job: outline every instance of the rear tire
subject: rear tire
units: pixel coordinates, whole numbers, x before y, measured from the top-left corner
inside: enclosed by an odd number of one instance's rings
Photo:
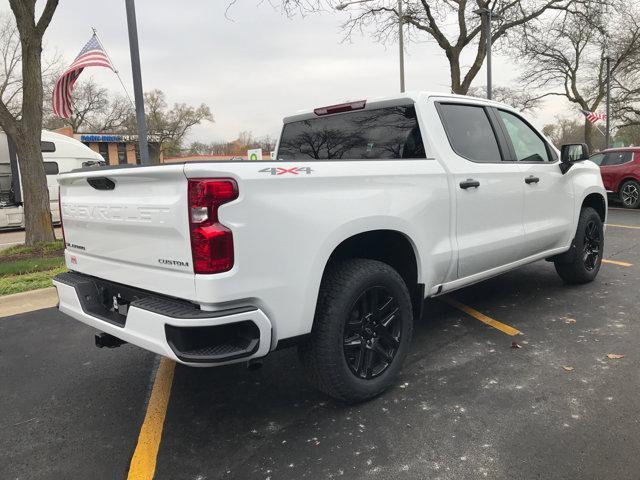
[[[391,386],[402,365],[410,344],[413,327],[412,304],[407,286],[396,270],[382,262],[366,259],[351,259],[329,266],[321,285],[312,332],[309,340],[299,347],[299,354],[310,381],[317,389],[338,400],[348,403],[361,402],[375,397]]]
[[[579,220],[576,235],[572,244],[573,256],[570,262],[564,261],[555,261],[555,267],[557,272],[564,282],[570,284],[582,284],[591,282],[595,279],[599,271],[601,264],[604,245],[604,234],[602,221],[599,215],[593,208],[588,207],[582,209]]]
[[[624,208],[633,209],[640,207],[640,185],[637,181],[633,180],[628,180],[621,185],[619,193],[619,199],[622,204]]]

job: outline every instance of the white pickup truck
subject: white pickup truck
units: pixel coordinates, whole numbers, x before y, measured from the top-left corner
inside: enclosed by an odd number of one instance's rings
[[[103,332],[96,336],[97,346],[115,346],[126,341],[191,366],[214,366],[238,362],[254,362],[278,348],[297,345],[310,380],[330,396],[350,403],[371,398],[391,386],[411,343],[413,319],[419,318],[424,301],[541,259],[552,260],[565,283],[586,283],[596,278],[602,259],[607,202],[598,167],[589,160],[585,145],[566,145],[560,154],[525,118],[506,105],[475,98],[420,92],[320,108],[285,118],[275,161],[203,162],[144,167],[84,169],[59,176],[68,271],[55,279],[61,311]]]

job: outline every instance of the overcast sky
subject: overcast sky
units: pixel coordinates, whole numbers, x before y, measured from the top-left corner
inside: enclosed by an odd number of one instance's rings
[[[137,11],[144,90],[158,88],[165,92],[170,102],[205,103],[211,108],[216,121],[195,128],[190,138],[205,141],[236,138],[238,131],[247,130],[257,136],[278,134],[282,117],[298,110],[353,100],[393,94],[399,90],[397,45],[380,45],[366,36],[357,36],[349,43],[343,42],[340,26],[345,16],[338,12],[287,18],[263,0],[241,0],[227,12],[231,19],[224,18],[227,0],[137,0]],[[62,0],[45,37],[45,52],[56,50],[70,63],[91,36],[91,26],[95,27],[132,95],[132,88],[124,0]],[[449,92],[448,66],[443,52],[430,41],[407,44],[407,89]],[[497,56],[494,60],[494,84],[513,84],[517,76],[508,59]],[[530,116],[539,127],[567,107],[555,98]],[[93,68],[83,72],[114,91],[122,92],[122,88],[114,74],[105,69]],[[483,70],[474,84],[484,84],[486,74]]]

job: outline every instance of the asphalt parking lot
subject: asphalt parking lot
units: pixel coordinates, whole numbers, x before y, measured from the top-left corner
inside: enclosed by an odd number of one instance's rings
[[[272,353],[261,370],[249,371],[242,365],[216,369],[191,369],[173,365],[135,347],[125,346],[113,351],[93,347],[93,331],[51,309],[0,319],[0,479],[86,479],[149,478],[155,468],[155,479],[348,479],[586,478],[636,479],[640,470],[640,422],[640,211],[610,210],[605,251],[606,262],[594,284],[577,287],[563,286],[551,263],[540,262],[452,294],[448,298],[474,310],[465,312],[441,300],[426,301],[424,318],[417,326],[411,352],[395,388],[369,403],[351,407],[333,402],[307,386],[294,349]],[[476,311],[498,322],[497,329],[478,320]],[[522,335],[510,336],[508,327],[519,330]]]

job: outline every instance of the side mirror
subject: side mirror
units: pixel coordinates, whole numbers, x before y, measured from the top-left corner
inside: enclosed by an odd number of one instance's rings
[[[589,147],[585,144],[566,144],[561,147],[561,170],[564,175],[574,163],[590,159],[589,158]]]

